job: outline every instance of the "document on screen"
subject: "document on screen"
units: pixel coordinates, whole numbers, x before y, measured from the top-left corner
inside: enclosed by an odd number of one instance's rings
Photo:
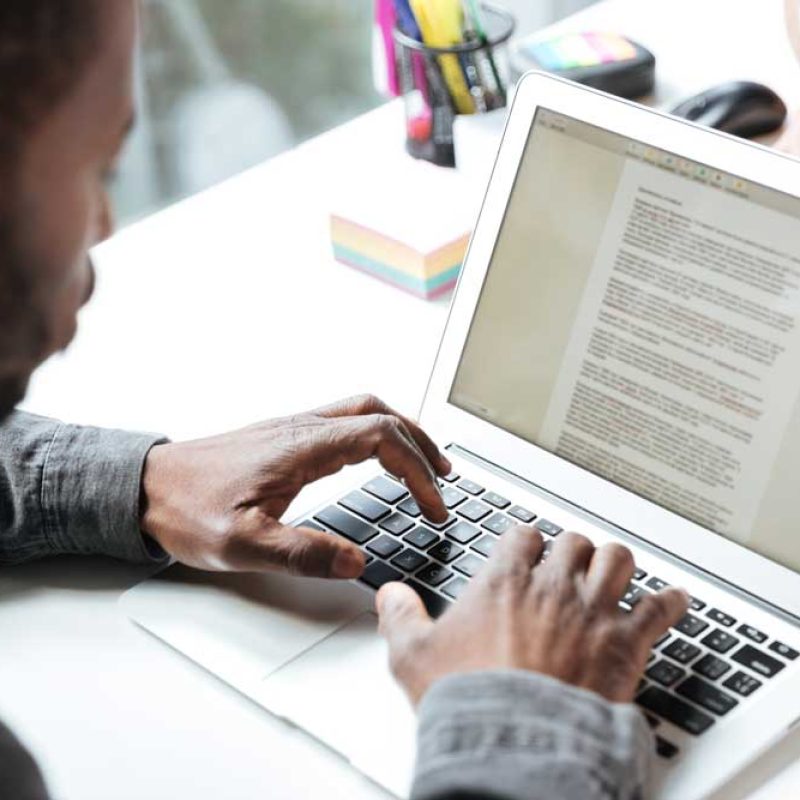
[[[621,177],[538,440],[554,453],[688,518],[746,544],[800,390],[800,241],[796,219],[711,186],[629,159]]]

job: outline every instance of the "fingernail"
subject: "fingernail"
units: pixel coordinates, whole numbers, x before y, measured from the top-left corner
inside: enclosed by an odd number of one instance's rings
[[[360,576],[365,565],[365,560],[363,554],[358,551],[347,549],[345,550],[340,550],[336,555],[333,562],[332,569],[333,576],[337,578],[349,579]]]

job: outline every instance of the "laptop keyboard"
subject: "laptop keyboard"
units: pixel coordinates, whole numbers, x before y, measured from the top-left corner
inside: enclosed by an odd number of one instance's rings
[[[508,529],[519,522],[535,525],[546,541],[541,559],[545,560],[562,529],[555,521],[546,519],[469,479],[454,473],[439,481],[449,514],[447,521],[436,525],[422,518],[419,508],[403,484],[388,474],[375,478],[298,525],[340,534],[362,547],[368,561],[360,581],[376,590],[389,581],[404,581],[417,591],[432,616],[439,616],[455,601],[485,564],[497,542]],[[655,644],[635,699],[656,732],[656,753],[667,761],[679,755],[679,747],[657,732],[663,719],[692,736],[700,736],[799,656],[796,650],[725,612],[693,597],[687,614]],[[628,611],[643,597],[668,585],[661,579],[638,567],[620,605]]]

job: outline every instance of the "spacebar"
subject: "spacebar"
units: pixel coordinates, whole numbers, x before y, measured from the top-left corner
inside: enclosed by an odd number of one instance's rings
[[[672,695],[655,687],[649,687],[637,697],[636,702],[648,710],[658,715],[686,731],[695,735],[701,734],[714,723],[713,718]]]
[[[435,618],[440,616],[453,604],[441,596],[435,593],[417,581],[408,580],[407,584],[416,591],[422,600],[429,614]]]

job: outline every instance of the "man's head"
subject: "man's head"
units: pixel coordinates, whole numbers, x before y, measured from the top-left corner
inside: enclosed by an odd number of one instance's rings
[[[112,231],[107,185],[133,117],[132,70],[135,30],[135,0],[1,0],[0,5],[0,418],[4,417],[23,396],[32,372],[49,356],[67,346],[75,334],[78,311],[92,293],[93,275],[87,249]]]

